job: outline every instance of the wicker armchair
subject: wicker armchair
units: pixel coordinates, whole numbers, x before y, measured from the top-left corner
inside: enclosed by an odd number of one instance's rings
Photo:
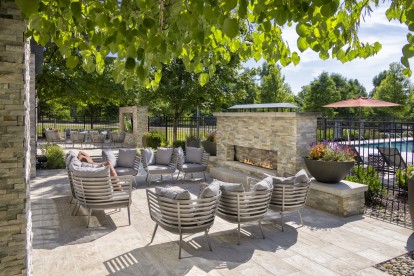
[[[205,232],[205,234],[210,251],[212,250],[208,234],[209,229],[213,226],[218,203],[221,193],[213,197],[189,200],[183,200],[171,199],[157,195],[151,190],[147,189],[147,198],[151,219],[156,223],[150,244],[153,242],[158,226],[169,232],[179,235],[179,253],[178,258],[181,259],[181,253],[182,235],[203,232]]]
[[[86,177],[84,171],[82,176],[76,171],[71,172],[73,185],[77,201],[79,206],[82,206],[88,209],[88,217],[87,228],[89,225],[92,210],[101,210],[112,209],[127,208],[129,225],[131,224],[130,215],[131,196],[132,186],[132,177],[121,176],[113,177],[109,177],[109,168],[106,176],[94,176],[91,172],[91,176]]]
[[[270,181],[268,189],[260,191],[236,192],[222,191],[222,195],[219,201],[217,216],[229,222],[238,224],[238,244],[240,244],[240,225],[247,222],[258,221],[263,239],[265,238],[262,227],[261,222],[268,209],[272,193],[271,183]],[[248,177],[248,183],[249,185],[260,181],[255,179]]]
[[[205,173],[206,169],[207,170],[209,159],[210,154],[206,152],[202,152],[201,161],[201,163],[186,162],[184,151],[177,156],[177,168],[179,172],[178,171],[177,180],[178,180],[180,173],[183,173],[183,182],[185,179],[187,174],[191,172],[191,177],[193,177],[193,173],[203,173],[203,174],[205,181],[207,181]]]
[[[273,184],[274,186],[273,192],[270,203],[270,209],[280,212],[281,216],[282,227],[282,231],[284,231],[284,223],[283,221],[285,213],[293,212],[297,211],[300,217],[301,225],[303,225],[303,220],[300,211],[300,209],[304,207],[306,203],[307,198],[310,188],[310,182],[305,183],[287,184]]]

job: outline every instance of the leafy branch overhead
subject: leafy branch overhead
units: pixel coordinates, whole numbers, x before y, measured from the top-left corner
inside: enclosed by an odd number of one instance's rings
[[[253,58],[257,61],[265,58],[271,65],[278,62],[283,66],[300,63],[300,53],[292,51],[281,36],[286,26],[296,27],[298,49],[302,52],[308,50],[318,52],[321,59],[333,58],[345,62],[358,58],[365,58],[375,55],[382,48],[379,43],[370,44],[359,41],[357,31],[361,20],[378,6],[379,0],[365,1],[347,0],[285,0],[281,1],[247,0],[108,0],[102,1],[90,0],[15,0],[28,20],[27,36],[33,36],[39,44],[44,45],[51,41],[56,43],[68,67],[75,68],[81,61],[83,69],[87,72],[102,72],[104,67],[104,57],[111,54],[117,57],[113,78],[131,87],[134,79],[139,79],[142,85],[157,86],[161,78],[162,64],[168,64],[175,58],[182,59],[187,71],[199,74],[198,80],[202,86],[211,79],[218,65],[229,62],[232,55],[238,55],[241,60]],[[413,1],[396,1],[390,1],[386,14],[389,20],[396,19],[407,26],[411,32],[414,28],[414,14]],[[403,50],[402,63],[407,67],[404,72],[407,76],[411,74],[408,59],[414,55],[414,39],[410,32],[407,36],[408,43]],[[80,52],[80,58],[73,53]]]

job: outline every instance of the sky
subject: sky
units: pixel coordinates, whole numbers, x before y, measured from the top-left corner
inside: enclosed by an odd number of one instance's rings
[[[301,61],[296,67],[292,64],[286,67],[282,68],[281,72],[285,77],[285,82],[289,84],[294,95],[301,91],[301,87],[308,84],[324,71],[331,73],[338,73],[349,79],[357,79],[366,89],[369,93],[373,88],[372,79],[382,71],[387,70],[391,62],[399,62],[402,55],[402,47],[407,43],[406,36],[408,30],[406,26],[396,21],[389,22],[385,15],[386,7],[380,7],[375,9],[370,16],[365,17],[365,22],[361,22],[361,26],[359,30],[360,42],[367,42],[371,44],[377,41],[382,45],[381,51],[375,56],[365,59],[356,59],[350,62],[343,64],[339,61],[331,59],[325,61],[320,59],[318,54],[309,49],[301,53],[296,46],[296,41],[298,37],[294,28],[285,28],[283,31],[283,37],[289,44],[291,51],[296,51],[301,57]],[[263,61],[257,63],[253,60],[249,60],[244,67],[258,67]],[[414,83],[414,77],[410,80]]]

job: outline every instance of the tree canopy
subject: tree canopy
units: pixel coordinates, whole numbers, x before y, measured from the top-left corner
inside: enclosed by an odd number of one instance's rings
[[[113,75],[117,81],[122,82],[128,87],[132,87],[134,79],[138,78],[143,86],[157,86],[161,78],[163,64],[168,64],[177,58],[182,59],[186,70],[198,74],[198,82],[204,86],[213,76],[218,66],[231,60],[231,55],[236,55],[243,61],[253,58],[257,61],[263,58],[271,64],[278,63],[283,66],[300,63],[300,53],[292,51],[282,36],[285,26],[296,27],[298,48],[301,52],[308,50],[318,52],[321,59],[333,58],[345,62],[358,58],[365,58],[377,54],[382,46],[377,42],[371,44],[360,41],[358,37],[358,28],[361,21],[378,7],[379,0],[364,1],[348,0],[294,0],[276,1],[250,0],[159,0],[106,0],[102,1],[90,0],[15,0],[28,20],[27,36],[32,36],[41,45],[51,42],[56,43],[69,68],[75,68],[80,62],[87,73],[95,71],[102,73],[104,69],[104,57],[111,53],[116,56]],[[386,14],[389,20],[398,20],[414,31],[414,1],[390,1]],[[410,74],[408,59],[414,55],[414,36],[409,32],[401,61],[407,67],[403,73]]]

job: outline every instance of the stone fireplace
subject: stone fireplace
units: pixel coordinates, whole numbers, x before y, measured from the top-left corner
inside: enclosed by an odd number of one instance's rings
[[[317,113],[275,112],[228,112],[214,114],[217,118],[217,129],[219,133],[219,140],[217,144],[217,158],[216,162],[218,166],[256,176],[263,175],[264,172],[274,175],[283,176],[293,175],[299,170],[304,168],[304,159],[310,144],[316,140]],[[272,165],[272,169],[259,167],[240,163],[240,159],[255,159],[249,161],[258,162],[264,162],[269,161]]]

